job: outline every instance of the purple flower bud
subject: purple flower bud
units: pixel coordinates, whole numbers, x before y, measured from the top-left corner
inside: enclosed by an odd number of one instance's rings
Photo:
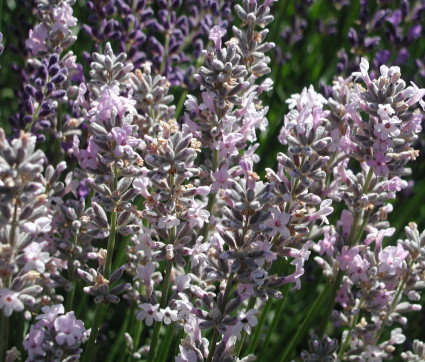
[[[36,98],[37,102],[41,102],[44,98],[44,95],[42,91],[38,90],[37,90],[35,94],[35,100]]]
[[[39,123],[42,127],[46,129],[49,128],[50,128],[51,124],[51,122],[50,121],[46,119],[43,119],[39,121]]]
[[[49,62],[48,64],[49,68],[54,65],[58,63],[59,62],[59,58],[58,54],[54,53],[50,56]]]
[[[365,48],[367,51],[371,51],[375,49],[378,45],[381,39],[379,38],[381,37],[367,37],[366,39],[365,37],[364,44]]]
[[[89,35],[93,37],[93,34],[92,29],[89,25],[85,24],[82,25],[82,30],[88,34]]]
[[[38,77],[44,80],[44,81],[47,80],[48,73],[47,68],[45,65],[40,65],[37,72],[37,77]]]
[[[47,91],[48,89],[48,94],[49,94],[55,89],[55,85],[51,82],[48,82],[46,85]]]
[[[32,85],[28,84],[26,84],[24,88],[26,93],[31,96],[34,97],[36,90]]]
[[[55,75],[59,72],[60,68],[58,64],[55,64],[49,67],[49,74],[51,77]]]
[[[62,89],[54,91],[53,90],[51,97],[51,98],[55,99],[59,99],[65,96],[66,95],[66,91]]]
[[[350,44],[350,45],[354,47],[358,45],[357,33],[356,33],[355,29],[351,28],[350,27],[348,34],[348,40]]]
[[[55,84],[59,84],[63,83],[66,79],[66,76],[64,74],[60,73],[58,74],[57,74],[50,80]]]
[[[107,22],[106,26],[104,27],[103,31],[105,34],[109,34],[113,31],[114,27],[114,22],[112,18],[111,20]]]
[[[39,90],[45,85],[45,81],[40,78],[36,78],[34,83],[37,89]]]
[[[26,112],[31,115],[33,115],[34,111],[34,107],[32,102],[30,100],[26,100],[24,103]]]
[[[24,125],[26,125],[32,123],[33,119],[31,116],[27,115],[25,116],[24,116],[22,120],[23,120]]]

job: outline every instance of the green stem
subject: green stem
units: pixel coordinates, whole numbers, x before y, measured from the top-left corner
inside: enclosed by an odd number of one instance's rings
[[[179,352],[179,346],[182,339],[184,339],[185,334],[184,330],[181,330],[178,335],[176,339],[176,341],[174,347],[174,351],[173,356],[176,356]]]
[[[236,358],[238,358],[240,354],[246,335],[246,330],[244,329],[242,333],[241,338],[236,344],[235,349],[236,354]],[[247,312],[253,308],[255,304],[256,300],[256,297],[252,296],[251,296],[249,300],[248,305],[246,309],[246,313]]]
[[[83,362],[88,362],[93,360],[94,351],[95,347],[95,342],[97,338],[100,326],[103,320],[103,317],[107,309],[107,305],[100,303],[96,305],[95,316],[86,350],[86,352],[83,357]],[[111,273],[112,259],[115,245],[116,235],[116,231],[117,211],[115,210],[111,212],[110,230],[110,234],[108,239],[107,252],[103,275],[107,280]],[[118,176],[118,170],[115,164],[114,168],[113,193],[117,188]]]
[[[15,197],[15,203],[13,216],[11,228],[9,236],[9,242],[11,246],[12,250],[12,252],[14,251],[15,241],[16,227],[17,225],[16,220],[17,222],[18,203],[17,199]],[[7,285],[5,286],[7,287],[11,284]]]
[[[272,304],[272,298],[269,298],[262,312],[260,317],[259,322],[254,331],[254,333],[251,339],[247,352],[248,356],[251,353],[255,352],[258,342],[262,329],[263,326],[267,317]],[[286,293],[282,302],[283,303],[285,302],[286,298]]]
[[[370,167],[370,168],[367,175],[365,183],[363,189],[363,193],[366,193],[368,190],[370,186],[371,182],[374,172],[374,168],[372,167]]]
[[[108,279],[111,273],[112,263],[113,254],[115,246],[116,236],[116,229],[117,213],[118,212],[114,211],[111,214],[111,227],[110,234],[107,247],[107,251],[106,260],[104,268],[104,273],[103,273],[105,278]]]
[[[279,322],[280,322],[281,318],[286,302],[290,286],[289,284],[288,284],[284,286],[283,294],[284,292],[284,297],[282,301],[278,303],[278,307],[274,316],[273,321],[267,333],[267,335],[262,349],[263,353],[266,353],[272,336],[277,327]],[[271,301],[270,299],[270,303],[271,305]]]
[[[67,292],[65,307],[65,311],[67,312],[71,311],[76,290],[76,282],[74,279],[74,274],[75,272],[73,262],[73,255],[71,255],[71,259],[69,260],[68,261],[68,275],[69,279],[72,284],[72,288],[71,290]],[[75,233],[73,239],[73,248],[72,253],[74,252],[74,248],[76,247],[78,235],[79,234]]]
[[[103,316],[106,311],[107,307],[105,304],[100,303],[96,305],[96,306],[94,319],[91,327],[91,331],[89,340],[87,345],[86,352],[83,357],[82,361],[85,362],[92,362],[93,360],[94,352],[95,350],[94,345],[98,334],[98,330],[101,324],[103,317]]]
[[[136,7],[137,3],[136,0],[132,0],[131,9],[132,7],[132,13],[135,14],[136,12]],[[133,43],[131,40],[126,42],[126,53],[128,53],[130,49],[133,44]],[[127,33],[130,34],[134,29],[134,22],[131,22]]]
[[[164,72],[167,59],[168,59],[168,53],[170,38],[170,34],[168,30],[167,30],[165,34],[164,50],[164,54],[162,58],[162,60],[159,71],[159,74],[162,74]],[[168,17],[167,15],[168,21],[170,24],[171,22],[171,13],[172,12],[168,11]],[[171,2],[172,1],[168,0],[168,7],[170,10],[171,6]],[[172,29],[169,30],[172,31]]]
[[[177,104],[177,105],[174,115],[175,113],[175,118],[178,119],[182,110],[186,97],[188,93],[188,91],[186,90],[184,90],[181,95]]]
[[[37,118],[38,118],[38,114],[41,108],[41,106],[42,102],[40,102],[35,110],[35,111],[32,116],[32,121],[26,125],[25,130],[26,132],[30,132],[32,127],[32,126]],[[44,99],[47,93],[47,86],[43,92],[43,97]]]
[[[364,216],[362,224],[361,224],[357,234],[354,238],[353,241],[352,245],[357,245],[362,235],[367,224],[369,220],[370,215],[372,211],[373,210],[369,209]]]
[[[133,349],[131,359],[131,361],[134,361],[134,353],[136,353],[138,349],[140,340],[140,336],[142,332],[143,327],[143,323],[141,320],[137,320],[136,323],[134,335],[133,345]]]
[[[133,349],[131,357],[131,361],[135,361],[134,360],[133,354],[137,352],[139,348],[140,338],[142,333],[143,327],[143,322],[140,320],[136,319],[135,324],[133,328]],[[142,284],[140,288],[140,292],[141,296],[146,294],[146,288],[144,284]]]
[[[231,273],[227,282],[225,291],[223,297],[222,302],[219,306],[219,309],[223,317],[224,310],[226,306],[229,295],[232,288],[233,281],[234,277],[234,273]],[[214,333],[213,338],[210,345],[207,362],[211,362],[214,355],[215,349],[216,349],[219,336],[219,333],[217,329],[214,329]]]
[[[285,212],[288,213],[290,208],[291,203],[296,200],[296,190],[300,182],[300,180],[299,178],[295,180],[295,181],[291,191],[291,201],[287,202],[285,208]],[[305,156],[302,156],[301,165],[300,163],[299,169],[301,169],[305,162]]]
[[[214,330],[213,338],[212,338],[210,346],[209,353],[208,357],[207,362],[211,362],[212,360],[213,355],[215,351],[219,336],[219,332],[216,330]]]
[[[353,241],[355,240],[354,236],[355,236],[357,229],[359,233],[363,231],[359,230],[359,226],[358,225],[362,214],[361,211],[356,211],[354,215],[353,221],[352,225],[350,229],[350,233],[347,240],[347,246],[349,247],[353,246]]]
[[[4,315],[3,311],[0,311],[0,362],[4,362],[6,359],[6,353],[8,348],[9,326],[9,318]]]
[[[324,288],[307,313],[301,325],[297,330],[294,336],[291,340],[282,357],[280,360],[282,362],[288,361],[292,354],[294,349],[297,345],[300,338],[303,337],[312,321],[312,317],[318,308],[321,307],[323,301],[327,293],[327,288]]]
[[[355,326],[356,326],[360,315],[362,306],[364,302],[364,299],[362,298],[359,304],[358,309],[358,313],[354,316],[349,328],[348,332],[338,354],[338,359],[342,360],[343,355],[349,344],[351,337],[351,332]]]
[[[160,305],[160,308],[164,308],[166,304],[167,299],[171,273],[173,262],[172,260],[168,260],[162,289],[162,293]],[[148,357],[148,362],[153,362],[155,357],[155,352],[158,341],[160,331],[161,327],[161,322],[155,322],[154,329],[151,341],[150,346]]]
[[[111,352],[108,357],[108,361],[118,362],[117,361],[121,362],[125,361],[127,356],[128,356],[127,351],[123,352],[122,347],[125,343],[124,339],[124,335],[128,328],[129,321],[134,318],[135,306],[127,309],[124,321],[121,326],[118,336],[116,337],[114,345]],[[132,351],[130,351],[130,360],[132,360]]]
[[[0,31],[2,30],[2,26],[3,14],[3,0],[0,0]]]
[[[73,301],[75,296],[76,289],[76,285],[77,285],[76,281],[72,281],[72,288],[71,290],[67,292],[65,308],[65,312],[68,312],[72,310]]]
[[[403,279],[399,286],[398,286],[396,294],[392,302],[389,310],[385,315],[384,319],[381,324],[381,326],[376,335],[375,340],[375,344],[376,346],[378,342],[384,329],[389,317],[394,310],[397,305],[400,296],[404,289],[408,277],[404,278],[406,279]],[[409,264],[411,268],[414,263],[416,259],[416,258],[413,258]]]
[[[323,315],[322,321],[318,334],[319,338],[322,338],[326,331],[329,319],[332,313],[332,311],[334,307],[334,302],[341,283],[343,279],[344,273],[343,271],[339,270],[337,276],[335,280],[332,284],[327,284],[327,288],[331,286],[332,286],[331,292],[328,296],[326,306],[325,312]]]
[[[160,67],[159,74],[161,74],[164,72],[167,58],[166,55],[168,55],[168,51],[169,45],[170,36],[167,31],[165,36],[164,53],[164,54]]]
[[[332,172],[327,171],[329,172],[326,172],[326,178],[325,180],[326,190],[329,186],[331,177],[332,173]],[[336,150],[333,154],[330,161],[329,160],[328,165],[332,165],[335,159],[338,154],[338,150]]]
[[[211,216],[213,211],[216,195],[216,194],[212,192],[211,191],[208,198],[207,211],[208,211]],[[214,150],[213,157],[213,169],[214,173],[218,168],[219,162],[219,152],[218,150]],[[208,237],[209,227],[209,223],[205,223],[203,227],[202,234],[204,238],[204,242],[206,242]]]
[[[334,302],[338,291],[343,280],[344,272],[339,270],[335,281],[333,284],[332,289],[327,302],[327,307],[324,315],[323,316],[322,323],[319,332],[319,337],[322,338],[326,331],[326,328],[334,306]],[[360,220],[362,216],[362,211],[357,211],[355,212],[353,221],[347,241],[347,246],[351,247],[357,243],[361,237],[363,233],[364,229],[367,224],[371,211],[370,208],[365,215],[361,225],[358,225]],[[374,172],[374,168],[371,167],[369,170],[362,190],[363,194],[367,193],[369,189],[372,179]]]
[[[158,358],[159,362],[166,362],[167,358],[170,354],[170,348],[173,338],[174,330],[175,330],[173,325],[168,325],[166,329],[166,332],[164,338],[164,342],[162,342]]]

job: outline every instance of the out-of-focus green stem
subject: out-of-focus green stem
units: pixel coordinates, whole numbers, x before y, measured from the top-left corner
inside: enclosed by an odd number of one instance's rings
[[[216,193],[210,192],[208,199],[207,210],[208,211],[211,216],[212,214],[216,197]],[[219,164],[219,150],[214,150],[213,157],[213,171],[216,172]],[[204,238],[204,242],[206,241],[208,237],[209,227],[209,223],[205,223],[203,227],[202,234]]]
[[[319,338],[322,338],[326,331],[326,330],[328,323],[330,317],[334,306],[334,302],[335,298],[340,286],[343,279],[344,273],[341,271],[339,271],[333,283],[327,285],[327,288],[331,288],[331,290],[328,296],[327,300],[326,307],[318,333]]]
[[[375,345],[377,345],[387,322],[389,317],[396,307],[399,300],[400,296],[403,291],[407,281],[408,277],[405,277],[401,282],[398,287],[394,298],[392,302],[389,310],[385,315],[384,319],[381,324],[381,326],[377,333],[375,337]],[[417,258],[413,258],[409,264],[409,269],[411,268],[414,263],[416,259]]]
[[[107,307],[105,304],[100,303],[96,306],[94,319],[91,327],[91,331],[90,336],[86,350],[86,352],[83,357],[82,361],[85,362],[89,362],[93,361],[94,351],[95,350],[94,345],[98,334],[98,330],[101,324],[104,315],[106,311]]]
[[[108,279],[111,273],[112,263],[113,254],[115,246],[116,236],[116,229],[117,213],[118,212],[114,211],[111,214],[111,225],[110,236],[108,242],[107,249],[107,253],[105,265],[104,270],[104,276],[107,280]]]
[[[242,333],[241,338],[236,344],[235,349],[235,353],[236,358],[238,358],[241,352],[241,351],[246,335],[247,334],[245,328]],[[253,308],[255,304],[256,300],[256,297],[252,296],[251,296],[249,300],[247,308],[246,307],[246,312],[247,312]]]
[[[343,280],[344,272],[339,270],[336,278],[332,286],[332,290],[328,298],[326,311],[323,316],[322,323],[319,332],[319,337],[322,338],[326,331],[326,328],[334,306],[334,302],[338,291]],[[364,219],[360,226],[359,223],[362,217],[363,211],[355,211],[354,218],[347,241],[347,246],[351,247],[357,243],[363,233],[365,227],[366,227],[371,210],[369,209],[367,213],[364,215]],[[369,170],[362,190],[363,194],[367,193],[369,189],[372,179],[374,172],[374,168],[371,167]]]
[[[255,329],[252,337],[248,347],[247,354],[254,353],[256,349],[258,342],[262,329],[263,326],[267,317],[272,304],[273,299],[269,297],[269,299],[266,303],[264,308],[261,312],[259,322]],[[286,296],[285,294],[283,302],[281,303],[284,303]]]
[[[68,278],[72,285],[72,289],[71,290],[67,292],[65,306],[65,311],[68,312],[72,310],[73,301],[75,294],[77,281],[76,283],[74,276],[75,271],[74,269],[73,260],[69,260],[68,263]],[[78,234],[76,233],[73,238],[73,248],[75,248],[77,243]]]
[[[142,332],[143,327],[143,323],[141,320],[137,320],[136,323],[134,335],[133,345],[133,349],[132,353],[131,360],[134,361],[134,357],[133,356],[135,352],[137,352],[139,344],[140,338],[140,336]]]
[[[290,286],[288,283],[284,288],[283,292],[284,296],[283,300],[279,303],[276,313],[273,319],[273,321],[268,331],[264,344],[262,348],[262,351],[267,351],[271,338],[280,321],[286,302]]]
[[[166,329],[165,335],[163,340],[161,344],[161,348],[159,350],[159,354],[157,358],[159,362],[166,362],[170,354],[170,349],[173,338],[174,332],[175,329],[173,325],[168,325]]]
[[[116,339],[108,360],[108,361],[119,362],[123,362],[128,360],[128,354],[122,352],[122,346],[125,342],[124,341],[124,335],[128,328],[129,322],[134,318],[135,310],[135,306],[126,310],[126,314],[118,335]],[[133,361],[132,352],[134,351],[129,351],[130,357],[129,361]]]
[[[186,91],[185,89],[181,94],[178,102],[176,107],[175,116],[177,120],[180,115],[181,111],[182,111],[185,100],[188,93],[187,89]]]
[[[173,261],[172,260],[168,260],[162,289],[162,293],[160,305],[160,308],[164,308],[166,304],[167,300],[168,292]],[[151,341],[150,346],[148,357],[148,362],[154,361],[155,356],[155,352],[158,341],[161,326],[161,322],[155,322],[154,329]]]
[[[0,31],[2,30],[2,26],[3,14],[3,0],[0,0]]]
[[[349,328],[348,332],[341,346],[340,350],[338,354],[338,359],[342,360],[345,351],[349,344],[351,337],[351,332],[352,330],[356,325],[358,321],[361,311],[362,306],[364,302],[364,299],[362,298],[359,304],[358,309],[358,313],[354,316]]]
[[[168,30],[166,30],[165,37],[164,48],[164,52],[160,66],[159,73],[160,74],[162,74],[164,72],[167,61],[168,60],[169,52],[170,32],[172,29]],[[169,24],[170,22],[171,24],[171,13],[169,10],[167,16]],[[172,8],[171,7],[171,2],[172,1],[168,0],[168,9]]]
[[[167,301],[168,293],[170,286],[171,273],[173,264],[173,259],[169,259],[171,260],[167,260],[165,276],[163,282],[161,299],[160,304],[160,308],[165,308]],[[154,329],[151,340],[150,345],[147,361],[149,362],[153,362],[156,356],[156,349],[159,337],[162,322],[154,322]],[[176,235],[176,228],[175,226],[171,228],[168,243],[172,245],[175,241]],[[169,173],[169,185],[170,191],[172,194],[175,184],[175,177],[173,173]]]
[[[374,169],[375,168],[371,167],[368,172],[365,183],[363,189],[363,193],[366,193],[368,190],[370,186],[374,172]]]
[[[77,282],[73,280],[72,283],[72,288],[69,292],[68,290],[66,297],[65,312],[68,312],[72,310],[73,301],[75,296]],[[70,273],[72,272],[73,273],[73,266],[71,272],[71,269],[70,268]]]
[[[93,359],[95,346],[95,342],[97,338],[99,328],[103,320],[103,317],[106,311],[107,306],[101,303],[96,305],[95,315],[89,339],[86,349],[86,352],[83,357],[82,362],[91,362]],[[110,232],[108,240],[106,260],[105,263],[103,276],[108,279],[111,273],[112,262],[113,254],[115,246],[116,234],[116,230],[117,212],[115,209],[111,214],[110,228]],[[114,164],[114,173],[113,188],[112,192],[117,189],[118,177],[118,169]]]
[[[133,330],[133,349],[131,359],[131,361],[135,361],[134,360],[133,354],[139,349],[139,344],[142,331],[143,327],[143,322],[140,320],[136,319],[135,324],[135,326]],[[140,288],[140,294],[145,296],[146,292],[146,288],[144,284],[142,284]]]
[[[305,335],[311,321],[312,316],[313,316],[317,309],[321,307],[323,301],[327,293],[327,288],[324,288],[320,294],[316,299],[314,303],[308,311],[301,325],[297,330],[294,336],[285,350],[280,361],[283,362],[289,361],[294,349],[297,345],[300,338]]]
[[[3,362],[6,360],[6,354],[8,346],[9,324],[9,318],[4,315],[3,311],[0,311],[0,361]]]

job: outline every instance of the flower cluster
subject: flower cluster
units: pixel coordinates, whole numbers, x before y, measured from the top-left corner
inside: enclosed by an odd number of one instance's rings
[[[60,361],[65,361],[78,360],[82,351],[80,345],[86,341],[87,337],[90,332],[85,329],[82,321],[76,319],[73,312],[64,313],[64,309],[63,305],[59,304],[58,305],[46,306],[41,309],[42,313],[35,318],[39,321],[31,326],[30,330],[23,343],[24,349],[28,352],[28,361],[39,361],[43,360]]]
[[[192,90],[195,86],[192,77],[195,70],[193,65],[197,62],[200,57],[206,35],[215,23],[227,27],[232,18],[231,5],[232,1],[221,2],[217,0],[200,1],[186,0],[160,1],[155,6],[144,1],[138,0],[134,2],[122,1],[108,1],[100,3],[96,1],[89,1],[87,5],[91,11],[90,24],[83,24],[83,30],[96,42],[95,49],[109,41],[118,41],[120,51],[127,53],[130,61],[138,68],[147,61],[151,63],[155,74],[163,75],[172,85],[183,85]],[[187,14],[182,14],[178,9],[187,9]],[[85,58],[89,58],[88,53]]]

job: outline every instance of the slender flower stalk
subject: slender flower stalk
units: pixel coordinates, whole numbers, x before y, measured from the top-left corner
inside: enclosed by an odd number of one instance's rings
[[[322,307],[322,305],[325,300],[328,291],[327,288],[324,288],[319,295],[315,300],[313,304],[306,314],[301,325],[297,330],[295,334],[292,338],[288,345],[285,349],[280,360],[282,362],[287,361],[293,354],[296,347],[299,342],[300,338],[304,336],[306,332],[309,327],[309,325],[312,321],[312,316],[316,314]]]
[[[325,335],[327,326],[334,306],[336,296],[343,280],[344,272],[340,269],[334,281],[326,304],[326,309],[321,324],[318,335],[321,339]],[[348,248],[355,245],[359,239],[360,239],[369,220],[369,209],[365,214],[361,211],[357,211],[355,212],[353,221],[347,241]],[[365,183],[362,190],[363,194],[367,193],[369,189],[372,178],[375,170],[371,167],[368,172]],[[363,215],[363,222],[361,219]],[[359,225],[360,221],[362,225]]]
[[[243,329],[241,339],[238,341],[235,347],[235,356],[238,358],[241,352],[244,342],[245,338],[247,333],[245,329],[244,331]],[[248,311],[255,307],[256,297],[251,296],[253,297],[250,297],[246,310],[247,311]]]
[[[161,300],[160,305],[161,308],[165,308],[167,301],[168,292],[170,285],[170,279],[173,262],[170,259],[166,264],[166,270],[163,283]],[[148,362],[154,361],[156,353],[156,348],[158,341],[160,331],[161,327],[161,322],[156,322],[154,326],[153,334],[151,340],[148,357]]]
[[[0,345],[0,361],[2,362],[6,361],[6,353],[8,348],[9,334],[9,317],[7,317],[2,313],[0,316],[0,334],[1,338]]]
[[[350,342],[351,334],[351,332],[355,326],[356,326],[360,316],[362,305],[363,307],[364,299],[362,299],[359,304],[358,307],[358,312],[353,319],[347,332],[347,334],[341,345],[340,349],[338,353],[338,358],[341,359],[343,358],[345,350],[346,350]]]
[[[216,193],[212,192],[211,191],[208,197],[208,203],[206,209],[212,216],[214,208],[216,197]],[[213,171],[217,171],[219,163],[219,152],[218,150],[214,150],[213,157]],[[209,231],[209,224],[205,222],[202,232],[205,241],[208,237]]]
[[[227,280],[226,287],[220,306],[219,304],[219,309],[221,313],[224,313],[224,309],[226,305],[231,291],[234,277],[235,276],[232,272]],[[209,349],[207,362],[211,362],[214,356],[215,351],[217,346],[218,339],[220,334],[219,333],[215,328],[212,340],[210,345],[210,349]]]
[[[99,329],[102,324],[103,319],[106,313],[108,306],[102,303],[96,305],[95,313],[90,335],[82,361],[87,362],[92,361],[94,356],[95,350],[95,343],[98,336]],[[117,213],[115,210],[111,212],[110,221],[110,232],[108,240],[106,258],[104,269],[104,278],[109,279],[111,271],[112,265],[113,255],[115,246],[116,232],[117,217]],[[114,179],[113,183],[114,187],[113,192],[116,190],[117,184],[117,169],[114,165]]]

